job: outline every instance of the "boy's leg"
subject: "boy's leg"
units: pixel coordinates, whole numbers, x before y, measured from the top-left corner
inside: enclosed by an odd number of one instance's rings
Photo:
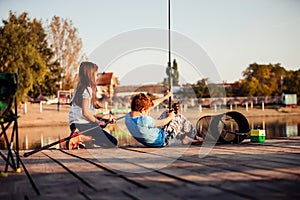
[[[173,143],[178,143],[178,141],[182,141],[182,140],[185,136],[181,130],[182,129],[181,124],[180,117],[178,116],[176,116],[168,125],[164,126],[164,129],[166,133],[166,143],[169,145]]]
[[[180,118],[181,130],[184,134],[191,138],[195,138],[197,133],[197,131],[195,127],[193,125],[185,116],[181,115],[180,114]]]
[[[169,145],[175,142],[174,140],[176,139],[182,141],[185,139],[185,141],[191,140],[189,141],[191,141],[196,138],[197,131],[196,129],[190,121],[184,116],[180,114],[178,114],[168,125],[164,126],[164,129],[166,133],[166,144]],[[167,111],[164,111],[160,116],[158,119],[162,119],[167,117]]]

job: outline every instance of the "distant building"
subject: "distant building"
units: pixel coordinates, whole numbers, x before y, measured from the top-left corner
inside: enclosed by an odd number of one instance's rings
[[[113,72],[104,72],[98,74],[98,78],[96,84],[97,82],[97,88],[98,90],[97,97],[101,99],[102,98],[107,98],[111,99],[114,95],[114,91],[116,86],[117,86],[117,80]]]
[[[293,107],[297,107],[297,94],[287,94],[283,93],[282,96],[282,102],[284,106]]]
[[[209,83],[206,85],[210,86],[209,85],[217,86],[225,88],[238,89],[240,87],[239,82],[236,82],[232,83],[220,83],[214,84],[216,83],[211,84]]]
[[[233,83],[223,83],[223,87],[225,88],[238,89],[240,87],[239,82],[235,82]]]
[[[117,86],[115,90],[115,95],[120,97],[125,96],[131,96],[137,93],[143,92],[152,94],[152,95],[160,97],[164,95],[165,92],[168,88],[161,84],[153,84],[149,85],[144,85],[126,86]]]

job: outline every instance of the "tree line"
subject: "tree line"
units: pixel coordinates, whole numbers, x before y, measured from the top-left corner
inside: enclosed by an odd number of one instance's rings
[[[82,52],[82,43],[81,39],[78,35],[78,30],[74,28],[71,20],[63,19],[55,15],[45,28],[42,21],[35,18],[31,20],[25,11],[18,16],[10,10],[8,19],[2,21],[3,25],[0,28],[0,72],[14,72],[18,73],[19,87],[17,94],[19,101],[26,100],[27,95],[35,97],[42,93],[47,96],[56,95],[58,89],[68,89],[72,88],[79,63],[87,57]],[[283,93],[294,93],[300,96],[300,69],[295,71],[291,70],[287,70],[280,64],[262,64],[252,63],[244,70],[242,79],[233,84],[232,87],[225,87],[226,96],[278,96]],[[197,98],[211,97],[213,92],[215,97],[220,91],[220,84],[215,84],[215,87],[208,86],[209,78],[203,78],[192,84],[191,83],[182,85],[181,95],[190,96],[196,94]],[[179,73],[177,61],[174,59],[172,69],[173,85],[179,85]],[[163,83],[167,86],[168,80],[164,78]],[[169,69],[165,72],[169,75]],[[169,68],[172,63],[168,63]],[[192,87],[192,91],[188,89]]]
[[[200,80],[193,84],[187,84],[183,85],[183,89],[180,93],[180,95],[185,96],[189,96],[193,94],[198,98],[208,98],[212,96],[212,92],[216,98],[218,92],[222,93],[221,88],[225,91],[227,97],[248,96],[248,97],[267,96],[279,96],[283,93],[288,94],[296,94],[300,97],[300,68],[297,70],[286,70],[280,63],[274,64],[262,64],[252,63],[243,71],[242,75],[243,75],[242,79],[233,83],[228,87],[223,86],[227,83],[219,84],[215,84],[209,83],[209,78],[204,78]],[[192,88],[192,90],[188,88]]]
[[[0,28],[0,72],[16,72],[18,75],[18,90],[17,95],[18,101],[24,101],[28,95],[34,98],[41,94],[48,96],[55,95],[59,89],[69,89],[73,87],[73,83],[77,67],[85,55],[81,52],[82,42],[78,35],[78,30],[74,28],[71,20],[63,19],[57,16],[53,17],[51,22],[44,28],[42,21],[35,18],[30,20],[26,11],[17,16],[10,10],[8,19],[2,20],[3,25]]]

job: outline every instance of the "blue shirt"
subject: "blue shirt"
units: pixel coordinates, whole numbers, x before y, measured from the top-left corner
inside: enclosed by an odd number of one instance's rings
[[[125,118],[125,123],[129,131],[134,138],[141,143],[146,146],[151,147],[160,147],[164,145],[165,139],[165,133],[163,129],[157,128],[155,127],[155,123],[153,118],[149,116],[139,116],[131,118],[129,113],[128,113]]]

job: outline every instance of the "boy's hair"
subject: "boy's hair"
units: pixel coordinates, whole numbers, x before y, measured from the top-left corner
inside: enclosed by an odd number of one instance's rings
[[[151,98],[145,94],[144,93],[140,93],[136,95],[132,98],[131,105],[131,110],[134,111],[142,112],[143,109],[146,110],[153,106],[153,103]]]

